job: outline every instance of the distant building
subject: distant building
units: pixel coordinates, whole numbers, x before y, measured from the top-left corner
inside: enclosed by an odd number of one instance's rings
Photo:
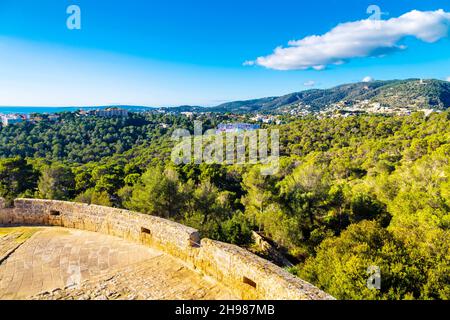
[[[261,126],[257,124],[239,123],[230,123],[228,124],[219,124],[217,128],[216,133],[237,133],[241,132],[258,130]]]
[[[80,109],[81,110],[78,110],[76,114],[80,116],[89,116],[91,112],[89,111],[84,110]]]
[[[193,112],[181,112],[181,114],[189,118],[193,118],[194,114]]]
[[[30,116],[29,121],[33,122],[33,123],[42,121],[43,119],[43,117],[42,116],[37,114],[34,114]]]
[[[6,127],[6,126],[18,123],[24,122],[25,119],[22,116],[18,115],[2,115],[1,118],[2,125]]]
[[[250,120],[257,122],[261,122],[266,124],[270,124],[276,122],[276,117],[272,115],[259,115],[259,114],[254,117],[250,118]]]
[[[262,122],[264,118],[263,116],[258,114],[259,115],[257,115],[254,117],[250,118],[251,121],[260,122]]]
[[[128,111],[124,109],[116,108],[109,108],[105,109],[96,110],[94,115],[101,117],[106,117],[108,118],[113,117],[127,117],[128,115]]]
[[[51,121],[55,121],[59,120],[60,116],[56,114],[52,114],[48,115],[48,120]]]

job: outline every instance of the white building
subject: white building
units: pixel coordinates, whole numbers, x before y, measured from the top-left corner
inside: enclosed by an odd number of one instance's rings
[[[181,115],[183,115],[187,117],[188,118],[193,118],[194,114],[193,112],[181,112]]]
[[[2,115],[1,118],[2,125],[6,127],[7,126],[9,125],[23,122],[24,120],[21,116],[17,115]]]
[[[128,115],[128,111],[124,109],[116,108],[109,108],[105,109],[96,110],[94,114],[100,117],[127,117]]]

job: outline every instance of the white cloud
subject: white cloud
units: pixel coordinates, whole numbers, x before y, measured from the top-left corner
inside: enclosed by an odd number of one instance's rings
[[[362,81],[363,82],[373,82],[374,80],[374,78],[370,76],[367,76],[363,78]]]
[[[450,77],[448,77],[447,76],[446,81],[450,82]]]
[[[277,47],[271,55],[260,57],[252,62],[246,62],[246,66],[256,64],[270,69],[283,70],[309,69],[322,70],[330,65],[340,65],[353,58],[373,56],[383,56],[395,51],[403,50],[407,47],[398,43],[406,37],[411,36],[428,43],[433,43],[447,36],[450,26],[450,14],[441,9],[434,11],[421,11],[413,10],[397,18],[392,18],[388,20],[375,20],[369,19],[352,22],[342,23],[323,35],[314,35],[306,37],[300,40],[290,41],[287,47]]]
[[[307,87],[314,87],[316,84],[316,82],[312,80],[308,80],[310,81],[306,81],[303,85]]]
[[[314,65],[316,66],[312,66],[312,68],[318,71],[323,70],[327,67],[324,65]]]

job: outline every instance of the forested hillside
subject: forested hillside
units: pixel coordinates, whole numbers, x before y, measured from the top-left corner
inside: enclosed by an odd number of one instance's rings
[[[252,247],[251,230],[259,231],[273,242],[296,265],[289,270],[338,298],[359,299],[450,299],[450,115],[449,111],[425,116],[422,112],[408,116],[386,116],[364,115],[345,118],[301,118],[277,127],[281,134],[280,172],[272,176],[261,176],[260,165],[230,166],[215,164],[175,165],[169,160],[173,143],[170,139],[170,130],[162,129],[159,123],[169,123],[171,127],[193,127],[186,117],[155,115],[120,120],[90,119],[86,125],[79,119],[66,117],[61,123],[11,126],[0,131],[0,196],[10,199],[22,196],[79,201],[126,208],[175,220],[199,229],[204,236],[248,247]],[[382,290],[369,290],[366,285],[367,269],[373,265],[381,268]],[[215,125],[211,121],[206,127]]]
[[[92,161],[97,161],[107,156],[123,152],[152,139],[163,135],[167,132],[167,128],[182,126],[187,126],[187,121],[184,117],[166,116],[150,113],[143,115],[131,113],[128,118],[106,118],[81,116],[76,113],[65,112],[60,114],[60,119],[56,121],[43,120],[35,124],[27,122],[0,128],[0,157],[10,157],[19,156],[23,157],[44,158],[51,160],[63,160],[71,162],[84,163]]]
[[[379,103],[383,106],[394,108],[405,107],[413,111],[423,109],[446,110],[450,105],[450,81],[409,79],[407,80],[397,80],[364,82],[341,85],[330,89],[313,89],[289,94],[279,97],[273,97],[244,101],[236,101],[223,104],[213,108],[208,108],[209,111],[224,112],[273,112],[288,109],[292,106],[309,106],[314,111],[320,111],[325,109],[332,104],[341,103],[352,105],[364,100],[367,100],[372,103]]]

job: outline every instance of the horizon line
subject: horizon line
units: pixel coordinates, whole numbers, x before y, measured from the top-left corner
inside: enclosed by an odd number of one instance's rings
[[[132,107],[151,108],[155,109],[162,108],[194,107],[205,108],[210,108],[217,107],[223,104],[234,102],[239,102],[255,100],[269,98],[273,98],[282,97],[294,93],[304,92],[312,90],[326,90],[336,88],[341,86],[353,84],[382,82],[395,81],[420,80],[427,81],[431,80],[438,81],[449,82],[448,79],[430,78],[414,78],[392,79],[375,79],[371,81],[366,82],[362,81],[351,82],[347,82],[332,86],[321,88],[310,88],[298,91],[285,93],[280,95],[272,96],[255,97],[247,99],[232,99],[224,101],[219,104],[210,105],[190,104],[164,105],[155,106],[130,104],[124,104],[116,103],[108,104],[86,105],[79,106],[73,105],[61,105],[57,106],[53,105],[36,106],[32,105],[0,105],[0,108],[99,108],[116,106],[119,107]]]

